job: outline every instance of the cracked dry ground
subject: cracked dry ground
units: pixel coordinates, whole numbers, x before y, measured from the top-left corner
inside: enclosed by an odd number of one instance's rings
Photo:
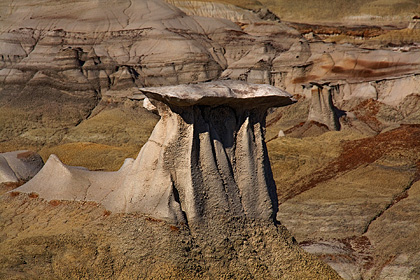
[[[288,228],[305,250],[315,254],[328,263],[346,279],[420,279],[420,219],[418,214],[420,210],[420,125],[401,125],[399,128],[367,138],[343,132],[330,132],[315,138],[297,139],[295,144],[291,144],[287,138],[274,140],[268,144],[268,149],[273,151],[270,156],[273,163],[280,203],[278,220]],[[289,150],[285,157],[279,156],[284,149]],[[285,170],[284,174],[277,174],[281,169]],[[309,150],[314,150],[312,155],[308,155]],[[289,179],[293,171],[295,176]],[[286,163],[290,168],[285,168]]]

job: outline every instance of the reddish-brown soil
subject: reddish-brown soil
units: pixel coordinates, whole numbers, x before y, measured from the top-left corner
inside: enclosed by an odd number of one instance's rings
[[[290,23],[290,25],[298,30],[303,34],[307,34],[312,32],[313,34],[322,35],[343,35],[368,38],[378,36],[386,32],[382,27],[374,26],[341,26],[317,25],[308,24],[300,23]]]
[[[17,182],[12,182],[0,183],[0,195],[7,192],[19,187],[20,186],[25,183],[23,182],[25,181],[21,181]]]
[[[355,107],[352,110],[356,116],[359,121],[361,121],[367,125],[374,131],[378,133],[383,130],[386,126],[380,121],[378,120],[377,116],[383,104],[377,101],[372,99],[368,99],[361,102]],[[351,122],[346,123],[350,126],[352,126]],[[347,120],[342,119],[345,121]]]
[[[330,163],[324,168],[310,175],[310,178],[305,178],[304,183],[300,185],[299,183],[289,190],[287,194],[283,194],[281,200],[287,200],[297,195],[314,187],[318,184],[332,178],[340,173],[354,169],[362,165],[372,163],[391,152],[399,152],[403,156],[408,153],[414,154],[420,152],[420,123],[413,125],[402,125],[398,128],[375,136],[352,141],[348,141],[343,144],[343,149],[341,155],[335,160]],[[418,160],[413,168],[417,170],[416,174],[420,174],[420,165]],[[418,180],[420,175],[415,176]]]

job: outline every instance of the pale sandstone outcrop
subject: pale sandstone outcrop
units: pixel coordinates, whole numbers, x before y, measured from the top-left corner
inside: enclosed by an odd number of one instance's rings
[[[125,66],[130,68],[130,77],[142,85],[153,85],[192,82],[191,73],[197,73],[196,82],[216,78],[224,66],[223,57],[216,54],[221,47],[206,38],[206,31],[211,25],[213,29],[230,30],[239,30],[238,26],[225,20],[207,20],[206,22],[187,16],[181,11],[174,7],[158,0],[150,1],[119,1],[119,3],[100,4],[95,2],[83,3],[83,11],[78,10],[77,3],[57,3],[53,1],[32,8],[30,1],[13,5],[7,1],[2,4],[12,10],[2,15],[1,34],[0,39],[3,65],[15,69],[26,71],[57,71],[61,73],[65,70],[83,70],[91,76],[90,82],[98,83],[98,78],[103,84],[114,71],[116,66]],[[169,81],[158,77],[166,75]],[[188,30],[189,36],[182,35]],[[111,80],[107,87],[114,85]],[[96,91],[101,89],[95,86]]]
[[[209,83],[140,89],[159,113],[161,117],[152,134],[135,161],[127,161],[118,172],[93,172],[62,164],[55,156],[51,156],[45,166],[33,180],[15,190],[22,192],[34,192],[48,200],[58,199],[65,200],[85,200],[99,202],[113,212],[139,212],[174,223],[182,223],[223,216],[244,217],[266,220],[274,219],[277,211],[277,201],[275,185],[273,180],[264,140],[264,131],[266,110],[270,107],[292,104],[293,100],[288,93],[267,85],[256,85],[230,81],[218,81]]]
[[[179,9],[158,0],[136,1],[132,3],[128,1],[97,4],[93,2],[85,5],[82,13],[75,9],[78,3],[47,2],[32,8],[30,0],[13,5],[10,0],[2,3],[3,11],[0,40],[1,68],[10,69],[17,69],[26,73],[27,77],[18,83],[23,84],[32,78],[35,72],[44,72],[54,82],[57,78],[54,72],[61,74],[63,70],[74,70],[83,73],[96,91],[105,91],[119,82],[110,76],[125,66],[137,86],[155,86],[204,81],[218,78],[224,70],[229,69],[223,76],[246,79],[249,71],[261,71],[260,61],[267,65],[262,69],[269,75],[271,62],[274,56],[289,49],[300,35],[296,30],[278,21],[264,21],[255,13],[223,4],[191,2],[195,12],[187,10],[187,15]],[[243,29],[232,22],[236,20],[227,15],[218,15],[206,9],[206,5],[215,5],[228,14],[237,9],[237,14],[249,14],[249,19]],[[252,73],[249,82],[256,81],[270,82],[270,76],[262,80],[253,78]],[[0,77],[7,81],[9,71],[2,71]],[[60,79],[59,83],[70,84],[66,79]],[[231,75],[229,71],[237,71],[241,73]],[[119,87],[131,85],[122,83]],[[236,19],[243,24],[244,20]],[[182,7],[181,2],[175,2]],[[231,63],[239,61],[237,65]]]
[[[43,167],[33,179],[16,190],[18,191],[29,192],[33,191],[38,193],[47,200],[58,199],[56,200],[101,201],[112,191],[119,186],[119,183],[132,165],[133,159],[127,159],[121,168],[115,172],[102,172],[100,171],[92,172],[83,167],[71,166],[64,165],[55,155],[51,155]],[[103,186],[109,186],[107,189]]]

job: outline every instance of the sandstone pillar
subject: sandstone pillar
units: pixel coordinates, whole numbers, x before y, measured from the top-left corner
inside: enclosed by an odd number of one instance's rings
[[[107,209],[117,213],[138,212],[173,223],[196,223],[234,218],[248,218],[267,221],[275,219],[278,205],[275,184],[273,179],[264,139],[264,133],[266,110],[270,107],[292,104],[293,100],[288,93],[269,85],[254,85],[241,82],[221,81],[194,85],[184,85],[140,89],[148,98],[148,107],[154,107],[161,117],[148,141],[142,148],[136,160],[127,162],[118,172],[93,172],[63,165],[53,156],[35,178],[17,190],[25,192],[37,192],[42,197],[48,199],[63,199],[92,200],[103,204]],[[59,178],[53,178],[52,174],[60,174]]]
[[[333,88],[327,85],[313,85],[311,91],[311,103],[310,110],[308,116],[308,121],[315,121],[322,124],[326,125],[330,130],[339,130],[339,122],[334,111],[334,106],[332,100],[332,92]]]
[[[126,204],[117,206],[119,211],[130,212],[141,212],[173,222],[197,221],[218,216],[244,216],[261,219],[273,219],[277,211],[277,199],[275,186],[264,140],[264,131],[266,110],[270,107],[291,104],[292,100],[289,94],[273,87],[261,85],[249,85],[245,83],[224,81],[197,85],[147,88],[141,90],[156,108],[161,118],[148,141],[142,149],[134,163],[130,173],[126,176],[121,186],[108,197],[109,202],[125,200]]]

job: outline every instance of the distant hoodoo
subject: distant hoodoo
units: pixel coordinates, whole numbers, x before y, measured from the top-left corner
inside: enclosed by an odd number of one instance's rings
[[[311,90],[311,103],[310,110],[308,116],[308,121],[315,121],[322,124],[327,125],[328,129],[334,131],[339,130],[340,125],[337,117],[334,111],[334,107],[332,99],[332,94],[333,88],[327,85],[323,85],[313,84]]]
[[[147,98],[147,107],[157,111],[161,117],[148,141],[143,147],[136,160],[128,162],[117,172],[96,172],[77,169],[63,165],[54,157],[47,162],[45,168],[61,170],[59,179],[52,176],[43,176],[43,173],[54,174],[47,170],[43,170],[32,180],[20,187],[17,191],[34,192],[47,199],[69,199],[97,201],[113,212],[140,212],[173,223],[198,222],[204,219],[220,217],[246,217],[267,220],[274,219],[277,211],[277,202],[276,187],[273,179],[264,139],[265,118],[267,109],[274,106],[284,106],[293,103],[291,95],[272,86],[251,84],[235,81],[219,81],[200,84],[145,88],[140,89]],[[84,195],[73,194],[76,189]]]

